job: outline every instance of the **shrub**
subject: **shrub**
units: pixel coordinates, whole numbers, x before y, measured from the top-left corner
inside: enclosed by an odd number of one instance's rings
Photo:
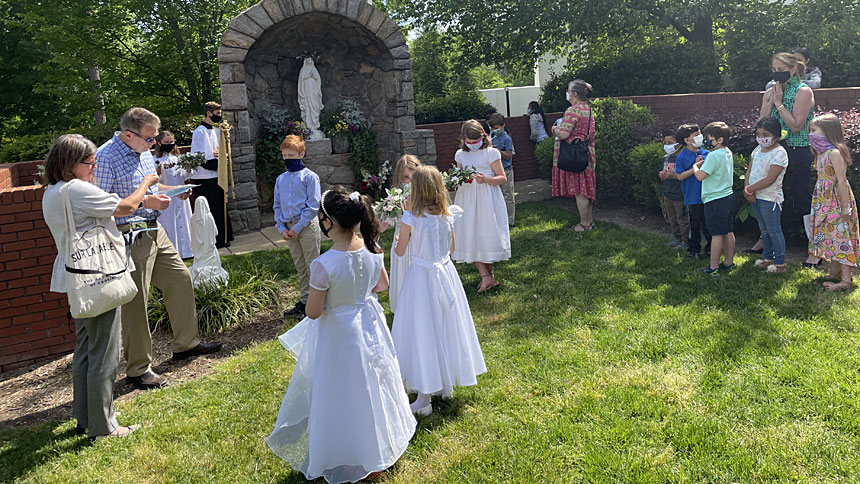
[[[629,157],[633,172],[633,197],[638,204],[650,209],[659,208],[661,204],[662,192],[662,181],[658,176],[665,153],[662,143],[656,142],[634,147],[631,151]]]
[[[536,145],[535,152],[535,157],[538,163],[540,169],[541,175],[544,179],[551,180],[554,153],[555,139],[554,137],[548,137]]]
[[[494,110],[477,91],[472,92],[458,92],[422,102],[416,102],[416,124],[425,124],[451,122],[472,119],[484,119],[488,113]]]
[[[363,172],[375,173],[379,167],[379,161],[377,153],[377,140],[376,133],[368,128],[363,128],[356,132],[351,132],[349,136],[350,137],[351,153],[349,157],[349,162],[354,172],[357,179],[362,179]]]
[[[260,112],[260,125],[256,150],[256,170],[273,186],[277,178],[284,170],[284,163],[280,151],[280,146],[287,134],[299,133],[303,135],[307,134],[303,124],[295,122],[296,116],[288,111],[276,108],[269,108]]]
[[[633,201],[630,196],[630,188],[633,184],[634,176],[629,156],[634,146],[648,140],[643,140],[633,135],[644,131],[654,123],[654,117],[648,108],[626,101],[608,98],[609,99],[596,99],[592,103],[596,125],[595,146],[597,160],[595,168],[596,172],[597,196],[599,201],[620,204],[629,204]]]
[[[4,144],[0,150],[0,163],[13,163],[45,159],[52,143],[58,135],[50,134],[27,135],[18,137]]]
[[[231,271],[227,285],[212,283],[201,284],[195,288],[195,297],[199,327],[201,334],[209,334],[221,331],[241,328],[245,324],[254,316],[275,301],[280,292],[281,285],[271,273],[254,265],[249,265],[243,269]],[[148,315],[152,330],[169,329],[169,318],[159,290],[153,286],[149,296]]]

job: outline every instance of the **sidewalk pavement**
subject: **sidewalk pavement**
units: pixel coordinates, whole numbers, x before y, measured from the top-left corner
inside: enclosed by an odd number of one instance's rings
[[[263,212],[261,216],[261,225],[264,227],[259,230],[236,235],[229,248],[218,249],[220,255],[240,254],[250,252],[281,248],[286,246],[286,241],[282,240],[277,230],[274,226],[274,215],[269,212]],[[515,183],[515,195],[517,203],[545,200],[551,197],[551,182],[541,179],[533,179]]]

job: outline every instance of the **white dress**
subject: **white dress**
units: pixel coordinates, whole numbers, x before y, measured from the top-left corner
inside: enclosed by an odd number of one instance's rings
[[[396,243],[396,237],[400,234],[402,216],[396,219],[387,221],[395,227],[395,240],[390,250],[389,292],[389,305],[392,313],[396,313],[396,306],[400,290],[411,261],[411,243],[407,248],[407,250],[403,257],[397,255],[395,251]]]
[[[383,254],[374,254],[364,249],[351,252],[329,250],[311,263],[310,286],[327,292],[324,313],[316,320],[306,318],[278,339],[297,361],[273,431],[265,440],[272,451],[311,480],[322,476],[330,483],[358,481],[371,473],[383,470],[394,464],[405,450],[415,430],[416,421],[410,410],[408,398],[403,386],[398,362],[383,311],[372,291],[378,280],[384,265]]]
[[[500,186],[473,182],[463,184],[457,189],[454,204],[463,208],[463,216],[458,218],[454,224],[456,242],[454,251],[450,258],[458,262],[477,262],[492,263],[511,258],[511,247],[506,204]],[[455,160],[459,165],[472,168],[488,177],[495,176],[489,164],[501,158],[500,152],[494,148],[487,148],[472,152],[456,151]]]
[[[167,209],[163,210],[158,220],[164,229],[167,236],[173,244],[182,259],[193,258],[191,247],[190,228],[190,218],[192,213],[190,201],[177,198],[172,198]],[[155,160],[157,164],[162,165],[162,174],[160,176],[160,182],[165,185],[184,185],[188,175],[185,170],[175,166],[167,168],[163,164],[173,164],[177,163],[177,156],[166,154]]]
[[[406,387],[425,394],[450,393],[454,386],[477,385],[477,375],[487,372],[468,303],[459,275],[449,257],[454,221],[463,212],[458,206],[449,206],[452,216],[428,215],[417,217],[408,212],[404,213],[402,223],[411,226],[412,261],[401,290],[399,307],[394,319],[392,333]]]

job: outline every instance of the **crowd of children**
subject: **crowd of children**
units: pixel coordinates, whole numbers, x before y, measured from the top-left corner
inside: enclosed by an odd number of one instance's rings
[[[280,145],[286,168],[276,181],[273,204],[276,225],[289,248],[299,278],[300,300],[284,315],[302,320],[278,339],[297,361],[273,431],[266,439],[270,449],[310,479],[322,477],[331,482],[356,481],[386,470],[403,454],[417,426],[414,415],[425,416],[432,412],[431,395],[451,399],[455,387],[477,385],[477,376],[487,371],[466,295],[453,261],[474,263],[481,275],[478,293],[499,286],[492,264],[511,257],[509,225],[514,223],[501,188],[512,184],[510,162],[514,150],[501,119],[491,119],[492,138],[476,120],[465,123],[461,135],[462,148],[454,155],[458,167],[474,169],[474,183],[461,185],[451,206],[441,172],[410,155],[402,156],[395,167],[393,181],[409,194],[400,217],[378,220],[368,197],[336,187],[321,193],[319,177],[304,166],[305,144],[301,137],[290,135]],[[381,230],[395,227],[389,279],[378,237]],[[391,331],[375,294],[387,290],[394,319]],[[320,256],[321,236],[329,237],[334,244]],[[418,394],[411,405],[406,392]]]
[[[707,274],[714,275],[734,269],[735,239],[733,231],[735,201],[733,192],[734,164],[732,152],[726,145],[732,133],[731,128],[723,122],[712,122],[703,129],[696,125],[685,124],[663,138],[665,152],[658,175],[662,181],[664,214],[673,235],[670,247],[687,250],[690,257],[708,260],[709,264],[700,270]],[[814,191],[810,215],[805,222],[808,234],[810,255],[831,261],[830,273],[822,283],[827,290],[840,291],[853,289],[850,269],[857,266],[860,255],[860,240],[855,201],[846,177],[846,167],[852,163],[840,121],[835,115],[827,114],[811,120],[809,138],[818,176]],[[786,134],[777,118],[765,117],[758,121],[756,128],[757,147],[753,151],[745,174],[743,196],[749,202],[760,229],[763,244],[762,257],[753,264],[769,273],[783,273],[787,271],[785,262],[786,244],[781,225],[782,205],[785,199],[781,185],[790,161],[786,150],[781,144]]]

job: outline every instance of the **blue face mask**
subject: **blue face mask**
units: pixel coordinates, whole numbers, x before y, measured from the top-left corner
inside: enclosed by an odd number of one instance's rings
[[[301,170],[305,168],[302,159],[284,159],[285,165],[285,169],[290,172],[296,172]]]
[[[714,140],[707,138],[703,140],[703,145],[706,149],[710,150],[714,148],[715,144],[714,145]]]

